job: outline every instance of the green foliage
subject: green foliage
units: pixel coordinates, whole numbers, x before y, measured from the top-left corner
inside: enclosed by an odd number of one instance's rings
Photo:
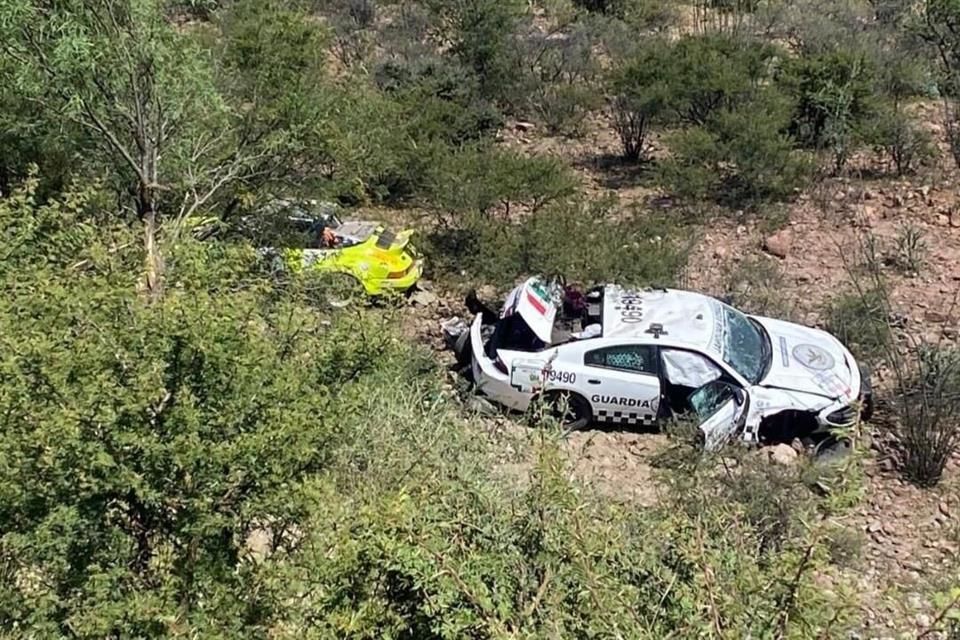
[[[135,0],[110,4],[62,3],[51,9],[30,0],[10,0],[0,3],[0,36],[6,44],[5,55],[17,63],[3,68],[10,73],[3,81],[33,103],[85,130],[101,171],[119,180],[118,190],[137,192],[141,214],[159,194],[154,193],[159,185],[176,195],[206,191],[220,176],[208,174],[209,164],[221,162],[232,133],[229,111],[217,89],[211,59],[188,37],[172,27],[158,3]],[[208,131],[218,131],[220,137],[198,146],[196,141]],[[163,164],[156,162],[162,145]]]
[[[485,145],[474,145],[452,154],[445,155],[432,165],[428,186],[425,187],[425,200],[442,211],[459,214],[470,213],[492,213],[498,209],[505,215],[509,215],[513,206],[528,210],[536,210],[551,202],[563,199],[572,194],[576,186],[574,175],[557,159],[546,156],[528,157],[515,152]]]
[[[524,111],[533,114],[550,132],[568,135],[576,135],[585,117],[602,104],[602,97],[596,82],[600,66],[594,51],[598,30],[591,22],[576,22],[558,30],[557,37],[531,37],[523,40],[526,81],[523,91],[528,95],[523,105]]]
[[[667,106],[677,121],[693,125],[705,125],[717,111],[734,109],[755,97],[758,87],[769,77],[770,65],[778,50],[768,45],[752,40],[722,35],[683,37],[671,45],[657,47],[658,57],[649,62],[660,67],[658,76],[668,82],[666,97]]]
[[[505,104],[512,104],[516,101],[513,89],[520,61],[517,56],[517,48],[513,41],[527,5],[517,0],[466,0],[462,2],[452,3],[441,0],[428,0],[424,3],[429,7],[441,31],[441,37],[450,47],[451,52],[478,77],[480,96]]]
[[[960,349],[934,344],[922,343],[911,348],[902,356],[904,361],[897,369],[894,408],[898,419],[895,429],[901,448],[903,472],[907,479],[922,487],[936,486],[942,478],[947,463],[960,446]]]
[[[672,155],[662,163],[659,170],[662,181],[671,192],[685,199],[709,198],[731,206],[786,199],[795,194],[806,182],[811,172],[811,160],[809,156],[794,149],[793,142],[784,131],[786,123],[785,103],[780,96],[771,91],[762,93],[735,109],[715,112],[704,126],[691,128],[675,133],[668,138]]]
[[[36,205],[28,189],[0,202],[0,229],[11,250],[0,277],[3,354],[0,365],[4,422],[0,446],[0,627],[45,636],[73,635],[83,637],[168,635],[186,627],[201,635],[241,635],[243,627],[258,624],[270,608],[249,590],[257,571],[243,563],[245,535],[265,521],[277,531],[288,531],[305,516],[298,488],[306,477],[322,469],[339,431],[331,407],[387,353],[381,331],[367,322],[326,322],[291,297],[277,297],[253,278],[251,249],[186,245],[171,255],[179,282],[153,305],[137,299],[130,281],[128,235],[84,223],[84,196],[60,204]]]
[[[900,108],[889,107],[882,110],[875,120],[869,124],[864,137],[866,141],[872,145],[886,158],[888,166],[892,167],[897,176],[913,173],[920,164],[934,156],[934,148],[930,134],[914,121]]]
[[[829,149],[833,154],[835,172],[842,169],[856,143],[858,128],[873,115],[876,108],[874,96],[878,72],[862,52],[847,50],[834,50],[821,53],[788,58],[779,77],[779,82],[792,97],[795,103],[789,130],[800,145],[815,149]]]
[[[925,264],[927,259],[928,246],[925,239],[923,230],[914,224],[907,224],[898,229],[895,241],[893,260],[895,266],[905,273],[915,275],[919,273]]]
[[[619,137],[625,158],[634,162],[644,158],[651,128],[662,120],[670,102],[673,78],[664,67],[663,50],[665,43],[657,41],[638,50],[624,65],[613,72],[610,82],[611,106],[613,126]]]
[[[814,581],[815,568],[823,564],[823,550],[803,520],[809,504],[781,474],[758,475],[754,467],[740,475],[742,486],[725,487],[710,476],[714,466],[671,475],[677,481],[660,508],[607,505],[568,480],[567,462],[552,435],[544,435],[530,464],[524,465],[522,489],[487,480],[476,445],[464,441],[464,434],[439,413],[419,420],[397,415],[403,430],[418,439],[426,422],[437,436],[412,444],[385,436],[402,461],[403,476],[377,464],[366,483],[316,491],[316,518],[309,523],[303,551],[281,565],[279,582],[300,594],[279,626],[284,638],[304,633],[319,637],[607,637],[658,638],[667,636],[772,637],[837,633],[848,611],[841,600],[830,600]],[[337,495],[349,489],[354,500],[348,509]],[[750,494],[737,490],[752,482]]]
[[[496,130],[502,122],[502,116],[493,104],[480,96],[478,80],[474,74],[457,62],[437,56],[419,56],[410,60],[400,59],[383,61],[376,69],[374,75],[377,86],[406,107],[407,119],[404,125],[418,137],[441,140],[455,146],[480,139]]]
[[[558,273],[580,282],[616,282],[641,285],[667,285],[673,283],[685,264],[689,239],[675,220],[650,213],[637,212],[621,220],[613,219],[609,204],[601,202],[593,205],[573,203],[546,207],[515,223],[508,223],[485,216],[475,215],[466,218],[462,227],[434,236],[427,249],[433,262],[445,270],[458,270],[474,282],[510,282],[520,276],[531,273]]]
[[[891,331],[888,323],[885,293],[875,288],[866,288],[866,290],[842,294],[828,304],[824,311],[824,320],[827,330],[833,334],[844,344],[849,346],[856,356],[867,361],[874,361],[886,355],[891,339]]]

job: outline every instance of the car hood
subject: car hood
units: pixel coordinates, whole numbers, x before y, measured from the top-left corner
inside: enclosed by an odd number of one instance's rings
[[[833,400],[854,400],[859,392],[860,374],[857,365],[849,351],[834,337],[827,332],[787,322],[765,318],[755,318],[767,331],[771,340],[772,353],[770,370],[760,382],[760,386],[810,394]]]

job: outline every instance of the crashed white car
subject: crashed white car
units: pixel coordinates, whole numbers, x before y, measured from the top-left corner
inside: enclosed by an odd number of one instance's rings
[[[533,277],[511,291],[499,314],[472,299],[473,312],[479,311],[468,330],[451,339],[464,363],[469,362],[477,390],[500,405],[523,412],[538,395],[551,405],[565,407],[564,422],[571,428],[581,428],[594,421],[647,427],[683,413],[697,422],[702,443],[707,449],[715,449],[734,436],[751,443],[789,442],[795,437],[814,445],[817,437],[853,423],[858,411],[868,415],[872,402],[868,376],[862,373],[850,352],[836,338],[826,332],[783,321],[747,315],[718,300],[698,293],[668,289],[629,289],[614,285],[599,286],[582,293]]]

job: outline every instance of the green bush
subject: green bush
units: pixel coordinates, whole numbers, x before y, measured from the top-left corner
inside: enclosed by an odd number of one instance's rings
[[[440,412],[411,416],[405,412],[393,414],[398,429],[416,436],[398,441],[385,432],[388,449],[400,456],[402,476],[379,464],[367,482],[350,485],[352,502],[341,500],[345,486],[317,488],[315,518],[307,524],[303,550],[277,565],[278,600],[297,592],[277,626],[285,638],[301,634],[329,637],[503,638],[510,637],[772,637],[814,637],[839,632],[851,612],[845,603],[815,584],[815,575],[827,552],[807,523],[811,503],[783,473],[759,474],[756,465],[740,474],[737,486],[723,487],[714,464],[705,464],[693,474],[677,473],[662,505],[654,509],[604,503],[586,488],[569,482],[568,462],[552,435],[544,435],[518,479],[511,474],[500,483],[486,475],[489,454]],[[436,434],[419,440],[425,424]],[[520,480],[522,488],[512,490],[510,483]]]
[[[920,164],[934,156],[934,147],[930,134],[908,116],[901,108],[887,107],[881,111],[875,119],[866,126],[865,140],[884,156],[888,165],[892,167],[897,176],[913,173]]]
[[[669,104],[672,80],[664,66],[662,47],[668,46],[663,42],[658,42],[642,48],[625,63],[611,74],[609,90],[613,126],[620,139],[624,158],[637,162],[645,157],[648,140],[652,128],[663,121]]]
[[[242,562],[245,535],[265,521],[277,531],[288,531],[306,516],[298,486],[323,468],[340,433],[332,406],[387,353],[378,328],[348,321],[329,323],[291,296],[278,297],[254,278],[251,249],[187,245],[170,255],[172,281],[163,299],[150,303],[138,297],[134,285],[138,258],[125,248],[131,239],[125,230],[96,229],[84,222],[82,201],[38,206],[27,191],[0,201],[0,231],[14,249],[0,274],[1,407],[4,418],[0,438],[0,628],[29,635],[90,637],[167,635],[185,627],[200,635],[237,635],[266,615],[255,595],[248,592],[253,573]]]
[[[841,50],[787,58],[777,80],[793,98],[795,105],[789,129],[796,141],[803,146],[816,149],[830,149],[834,151],[836,168],[841,169],[855,141],[853,137],[860,124],[870,118],[876,107],[874,98],[878,72],[862,52]]]
[[[558,38],[540,37],[528,37],[524,42],[527,49],[525,59],[535,61],[529,68],[527,93],[529,97],[523,109],[533,114],[550,132],[568,135],[578,134],[581,124],[588,114],[602,104],[602,95],[596,82],[600,66],[594,51],[597,31],[589,21],[585,24],[574,23],[558,34]]]
[[[463,2],[451,3],[444,0],[427,0],[425,3],[431,11],[433,23],[438,26],[444,42],[450,44],[450,51],[467,68],[474,72],[478,78],[480,95],[499,104],[516,105],[523,101],[515,93],[520,65],[519,50],[514,41],[527,8],[525,3],[515,0],[467,0]]]
[[[933,344],[922,343],[900,355],[903,361],[895,366],[895,395],[893,408],[897,417],[895,431],[900,447],[903,473],[908,480],[922,487],[936,486],[942,478],[947,463],[960,447],[960,349]]]
[[[735,109],[718,111],[705,125],[676,132],[666,138],[672,154],[660,164],[658,171],[662,182],[671,193],[686,199],[711,199],[730,206],[750,205],[765,201],[788,199],[807,183],[812,167],[811,158],[805,153],[795,150],[792,139],[784,133],[786,121],[782,97],[772,92]]]
[[[447,152],[434,162],[422,198],[426,204],[446,213],[493,213],[498,207],[503,215],[508,216],[515,205],[521,210],[536,210],[549,203],[565,198],[573,193],[576,185],[574,174],[556,158],[543,155],[530,157],[516,152],[483,144],[469,146],[455,152]]]
[[[458,273],[473,282],[506,284],[521,276],[533,273],[562,274],[569,279],[584,282],[616,282],[641,285],[667,285],[673,283],[686,262],[688,240],[677,221],[651,213],[637,212],[621,220],[612,219],[610,204],[601,202],[591,205],[579,203],[559,204],[544,208],[513,224],[475,214],[464,218],[460,226],[432,237],[426,247],[435,268],[442,273]]]
[[[868,288],[861,292],[852,292],[841,295],[825,307],[824,320],[827,329],[852,350],[858,357],[868,361],[874,361],[885,356],[890,345],[891,337],[885,294],[878,289]]]
[[[755,96],[758,88],[771,76],[771,65],[778,55],[778,49],[758,41],[725,35],[686,36],[673,43],[659,48],[658,59],[650,62],[659,66],[659,72],[667,84],[666,105],[678,122],[694,125],[705,125],[716,111],[735,109]]]
[[[480,96],[478,80],[474,74],[457,62],[438,56],[418,56],[411,59],[400,58],[382,61],[374,71],[374,80],[379,89],[390,94],[406,107],[407,116],[402,124],[418,139],[438,139],[455,146],[479,139],[495,131],[502,123],[502,115],[491,102]]]

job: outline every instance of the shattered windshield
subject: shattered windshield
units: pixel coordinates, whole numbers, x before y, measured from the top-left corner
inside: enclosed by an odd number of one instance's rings
[[[767,337],[761,327],[742,313],[726,305],[723,305],[724,323],[723,360],[752,384],[757,384],[763,376],[767,368],[770,355],[770,348]]]

